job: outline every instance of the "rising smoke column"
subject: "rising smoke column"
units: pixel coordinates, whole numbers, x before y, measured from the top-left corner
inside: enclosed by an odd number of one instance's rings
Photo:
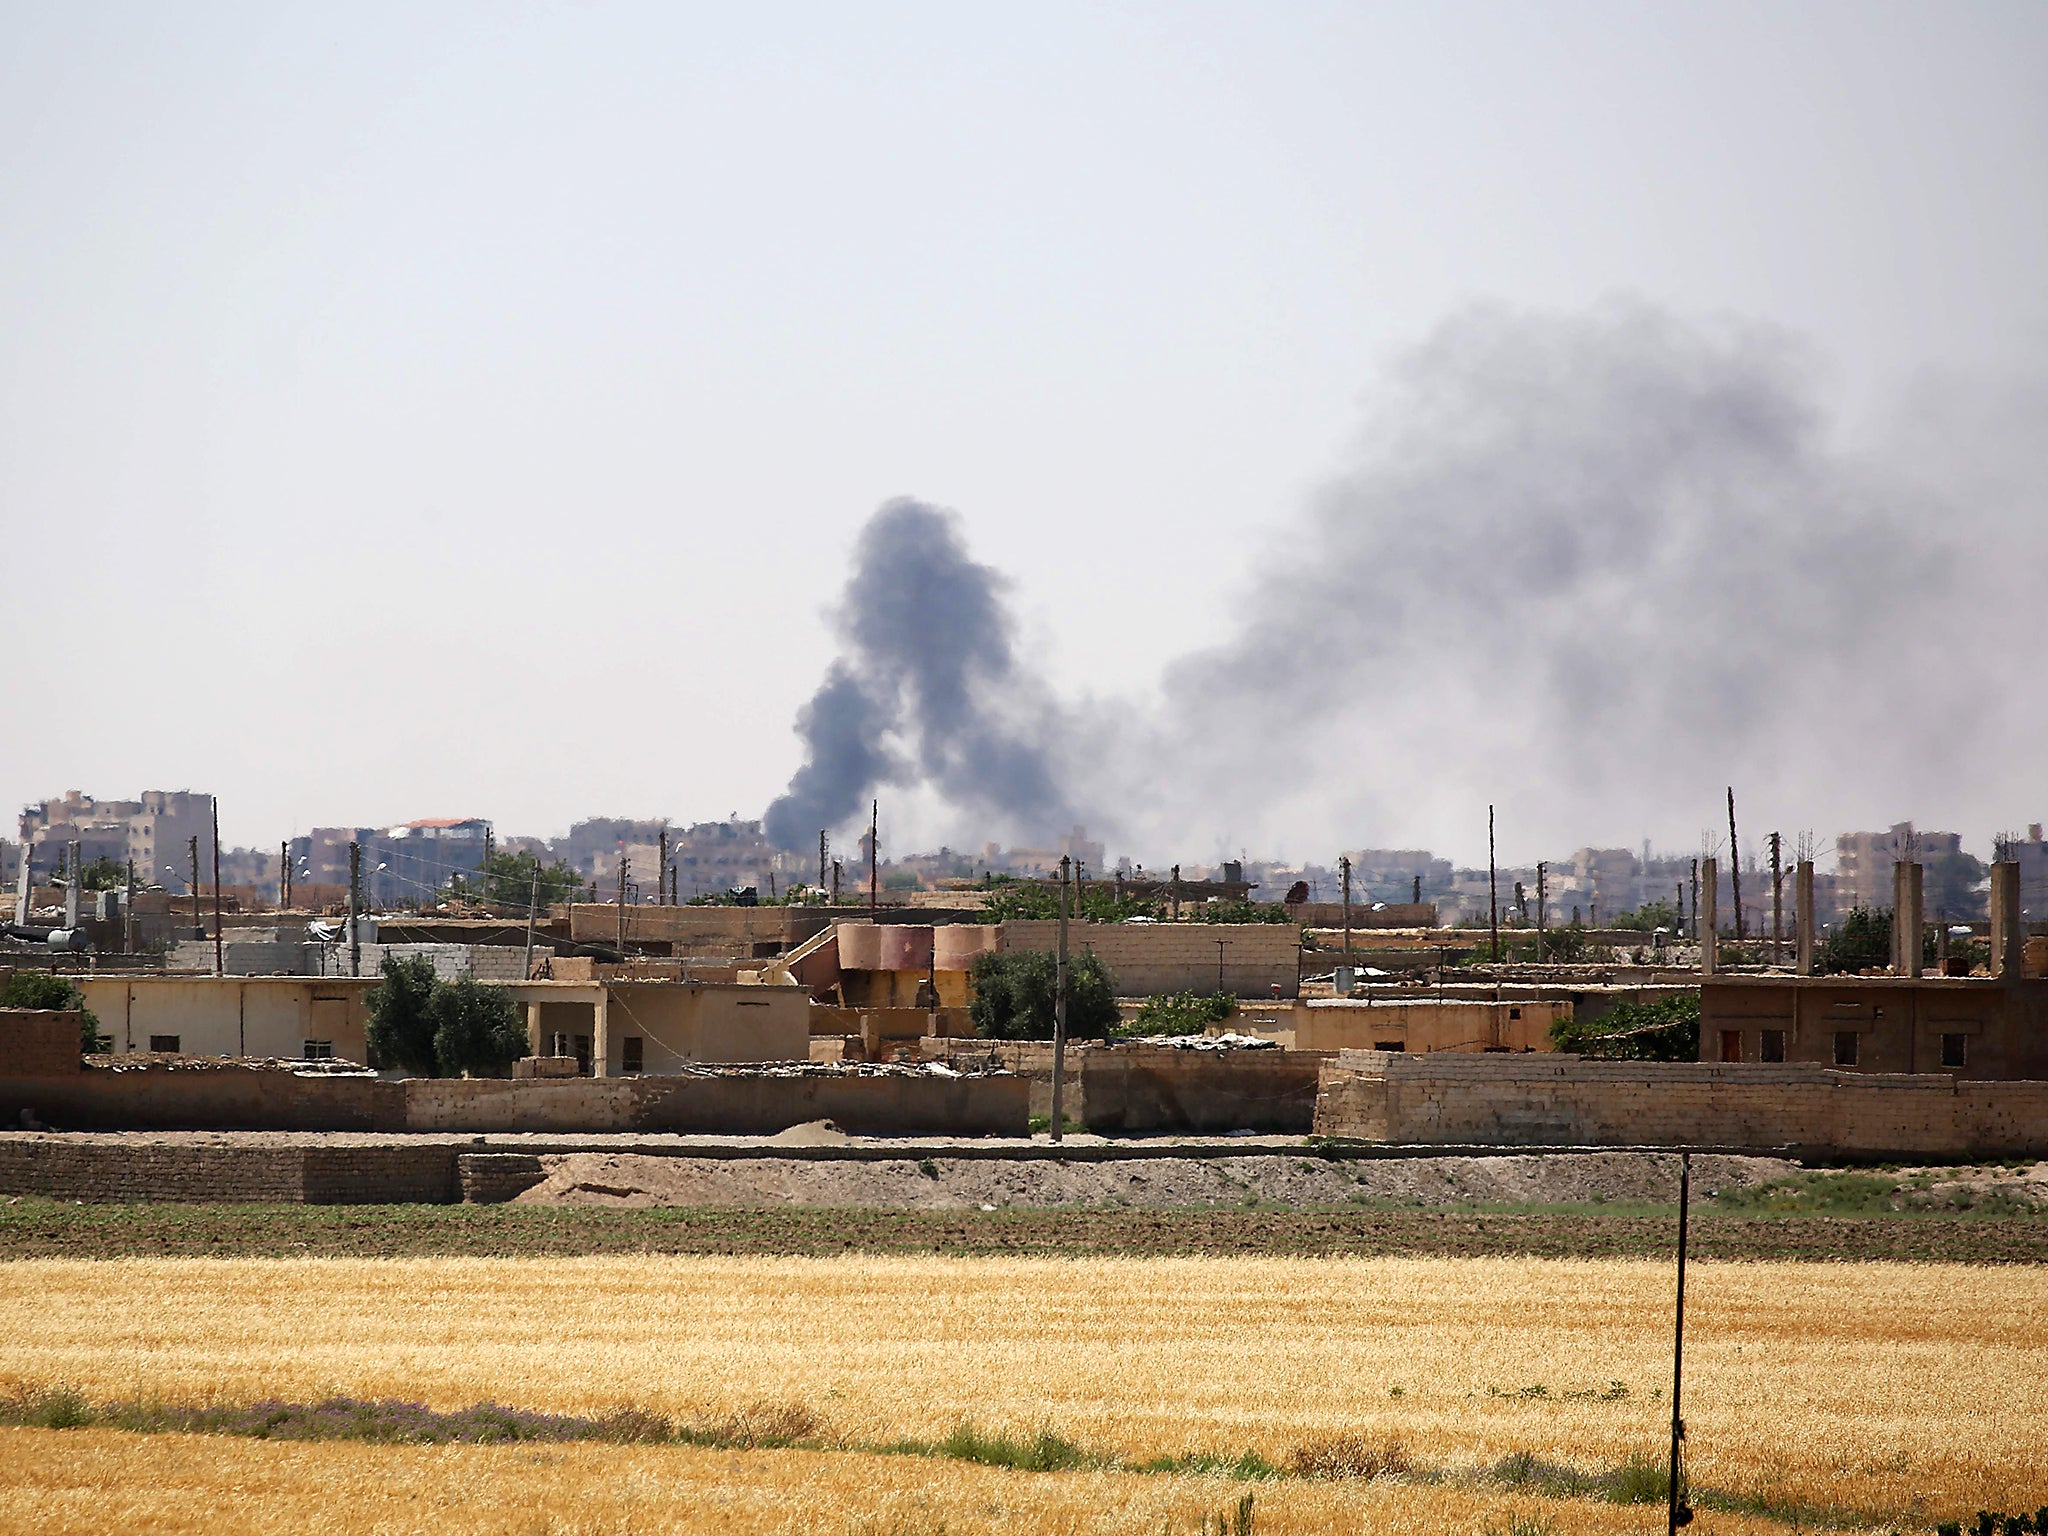
[[[1001,574],[969,557],[957,513],[902,497],[878,508],[857,538],[854,565],[832,619],[843,650],[796,722],[807,753],[787,790],[765,812],[765,832],[780,848],[810,848],[819,830],[841,826],[857,818],[880,783],[927,784],[956,806],[1002,824],[1048,828],[1069,814],[1048,749],[1052,731],[1042,691],[1017,662]]]
[[[1527,839],[1617,837],[1706,817],[1725,783],[1741,783],[1776,815],[1823,815],[1848,789],[1894,806],[1961,787],[1954,746],[1995,704],[1965,667],[1973,603],[1961,516],[1843,453],[1817,400],[1805,356],[1781,334],[1758,327],[1688,324],[1644,304],[1618,303],[1564,315],[1473,309],[1444,322],[1381,381],[1352,461],[1253,563],[1236,632],[1174,664],[1144,756],[1185,765],[1158,793],[1116,795],[1111,804],[1141,812],[1151,848],[1208,850],[1220,825],[1266,847],[1333,848],[1378,833],[1456,841],[1493,800],[1513,803]]]

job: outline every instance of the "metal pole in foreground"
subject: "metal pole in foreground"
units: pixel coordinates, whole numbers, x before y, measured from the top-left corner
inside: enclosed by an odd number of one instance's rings
[[[1054,1024],[1054,1043],[1050,1125],[1051,1140],[1059,1143],[1063,1138],[1064,1112],[1064,1055],[1066,1040],[1068,977],[1068,880],[1071,858],[1063,856],[1061,863]]]
[[[534,855],[534,864],[531,881],[525,938],[525,953],[522,980],[532,980],[532,957],[535,939],[535,929],[540,868],[537,855]]]
[[[1684,1499],[1683,1462],[1683,1445],[1686,1433],[1681,1408],[1684,1304],[1689,1204],[1689,1153],[1681,1154],[1681,1173],[1674,1354],[1667,1532],[1674,1533],[1692,1521],[1694,1512]]]

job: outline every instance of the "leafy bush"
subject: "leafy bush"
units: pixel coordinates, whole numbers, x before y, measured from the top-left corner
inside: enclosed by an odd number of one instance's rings
[[[78,1010],[81,1015],[81,1052],[90,1053],[101,1049],[98,1015],[85,1006],[83,993],[75,984],[51,972],[36,970],[16,970],[0,993],[0,1007],[51,1011]]]
[[[1892,909],[1856,907],[1844,917],[1839,927],[1822,938],[1815,948],[1814,974],[1852,974],[1868,969],[1885,969],[1891,965],[1894,916]],[[1935,961],[1937,940],[1931,929],[1923,935],[1922,958],[1924,966],[1931,967]]]
[[[1051,1039],[1054,1027],[1056,980],[1056,956],[1046,951],[1026,950],[982,954],[971,970],[974,991],[969,1013],[978,1034],[991,1039]],[[1113,977],[1092,951],[1070,958],[1067,1021],[1069,1037],[1100,1038],[1118,1022]]]
[[[366,1038],[371,1065],[419,1076],[500,1075],[527,1050],[524,1014],[506,989],[485,985],[467,977],[451,983],[439,979],[425,956],[402,958],[386,955],[381,966],[381,982],[370,994]]]
[[[1051,882],[999,877],[988,884],[988,895],[978,921],[989,925],[1008,920],[1052,920],[1058,917],[1058,884]],[[1164,915],[1163,903],[1126,896],[1119,900],[1114,885],[1092,882],[1076,891],[1070,891],[1070,919],[1092,922],[1121,922],[1136,918],[1158,918]]]
[[[369,993],[366,1039],[370,1065],[423,1077],[436,1075],[435,1024],[431,1011],[432,995],[437,979],[431,962],[423,956],[404,958],[386,954],[380,968],[381,982]]]
[[[1649,932],[1661,927],[1676,935],[1680,930],[1681,919],[1674,904],[1659,900],[1646,903],[1633,911],[1616,914],[1609,921],[1608,926],[1613,929]]]
[[[527,1036],[524,1013],[505,988],[481,984],[472,977],[464,977],[453,983],[435,982],[428,1007],[434,1025],[433,1044],[437,1064],[443,1075],[503,1076],[515,1060],[526,1054]]]
[[[1560,1020],[1551,1026],[1550,1039],[1557,1050],[1595,1058],[1645,1060],[1687,1061],[1698,1060],[1700,996],[1695,990],[1650,1003],[1620,1002],[1594,1021]]]
[[[1233,901],[1217,901],[1205,903],[1197,909],[1202,922],[1214,924],[1285,923],[1292,920],[1284,907],[1276,903],[1258,903],[1247,898]]]
[[[1174,994],[1153,996],[1147,999],[1134,1020],[1119,1026],[1119,1033],[1135,1036],[1176,1036],[1202,1033],[1209,1026],[1231,1018],[1237,1012],[1237,999],[1226,993],[1204,994],[1189,990]]]

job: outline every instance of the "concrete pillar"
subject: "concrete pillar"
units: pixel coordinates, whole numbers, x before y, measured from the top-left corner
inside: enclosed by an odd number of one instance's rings
[[[1993,976],[2017,980],[2022,974],[2024,928],[2021,920],[2019,866],[2015,861],[1993,863],[1991,870],[1990,905],[1991,968]]]
[[[1901,860],[1894,864],[1894,888],[1892,954],[1892,968],[1895,975],[1918,978],[1924,973],[1922,963],[1924,924],[1923,897],[1923,867],[1920,863]]]
[[[1700,864],[1699,921],[1702,977],[1711,976],[1717,973],[1718,947],[1718,860],[1706,857]]]
[[[609,1076],[609,1006],[610,998],[609,989],[604,989],[594,1007],[594,1019],[592,1043],[592,1076],[600,1078]]]
[[[1815,911],[1814,867],[1812,860],[1802,860],[1797,863],[1795,875],[1796,973],[1805,977],[1813,974],[1816,918]]]
[[[527,1001],[525,1005],[526,1027],[528,1043],[528,1055],[539,1056],[547,1054],[549,1043],[541,1037],[541,1004],[537,1001]]]

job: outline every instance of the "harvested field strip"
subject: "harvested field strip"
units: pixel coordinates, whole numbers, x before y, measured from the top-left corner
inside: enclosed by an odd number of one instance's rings
[[[1582,1211],[1256,1210],[1033,1210],[971,1211],[432,1206],[79,1205],[22,1197],[18,1204],[0,1204],[0,1258],[241,1257],[423,1257],[643,1254],[834,1256],[853,1253],[1072,1257],[1178,1255],[1667,1257],[1674,1241],[1673,1221],[1660,1215],[1590,1215]],[[1692,1251],[1703,1258],[1922,1261],[1995,1264],[2048,1262],[2048,1217],[1828,1216],[1784,1215],[1748,1218],[1695,1216]]]
[[[944,1459],[1027,1472],[1110,1471],[1152,1476],[1211,1476],[1243,1482],[1400,1480],[1406,1484],[1526,1493],[1550,1499],[1597,1500],[1612,1504],[1662,1504],[1668,1497],[1667,1467],[1642,1455],[1615,1467],[1588,1471],[1514,1454],[1489,1467],[1458,1469],[1415,1464],[1399,1441],[1344,1435],[1298,1445],[1281,1466],[1254,1452],[1159,1457],[1138,1463],[1088,1449],[1048,1428],[1029,1435],[982,1431],[966,1420],[938,1440],[899,1439],[883,1446],[822,1440],[816,1419],[800,1407],[765,1405],[722,1419],[685,1423],[630,1407],[594,1417],[540,1413],[489,1402],[443,1413],[413,1402],[342,1399],[309,1404],[275,1402],[209,1407],[134,1402],[95,1404],[66,1389],[44,1389],[0,1400],[0,1426],[55,1429],[109,1428],[144,1434],[212,1434],[271,1441],[431,1445],[561,1444],[674,1445],[731,1450],[789,1449]],[[1768,1500],[1694,1485],[1689,1491],[1693,1504],[1810,1527],[1851,1528],[1913,1520],[1919,1511],[1862,1511],[1774,1505]]]
[[[1670,1267],[1613,1261],[1272,1259],[1067,1260],[898,1258],[776,1259],[646,1258],[545,1260],[24,1262],[0,1267],[0,1390],[68,1385],[95,1400],[237,1405],[261,1399],[405,1398],[445,1412],[486,1399],[587,1417],[631,1407],[691,1423],[728,1419],[766,1403],[802,1410],[833,1443],[940,1442],[969,1420],[985,1434],[1029,1438],[1047,1426],[1091,1453],[1129,1462],[1257,1456],[1281,1466],[1301,1447],[1347,1435],[1399,1440],[1415,1465],[1475,1468],[1525,1454],[1536,1463],[1598,1471],[1659,1453],[1665,1433]],[[2048,1273],[2027,1267],[1740,1264],[1697,1264],[1688,1340],[1688,1417],[1695,1479],[1763,1506],[1879,1511],[2033,1506],[2047,1501]]]
[[[1257,1536],[1468,1536],[1515,1527],[1580,1536],[1641,1536],[1648,1510],[1589,1499],[1560,1502],[1524,1492],[1374,1481],[1235,1484],[1200,1476],[1166,1477],[1092,1471],[1032,1473],[966,1463],[796,1450],[745,1451],[597,1444],[402,1447],[341,1442],[285,1443],[88,1430],[0,1429],[0,1502],[8,1526],[58,1536],[205,1531],[211,1536],[299,1536],[308,1531],[373,1536],[396,1531],[614,1536],[618,1533],[717,1532],[756,1536],[818,1531],[860,1536],[1163,1536],[1192,1536],[1254,1493]],[[1784,1524],[1754,1516],[1714,1515],[1714,1536],[1787,1536]]]

